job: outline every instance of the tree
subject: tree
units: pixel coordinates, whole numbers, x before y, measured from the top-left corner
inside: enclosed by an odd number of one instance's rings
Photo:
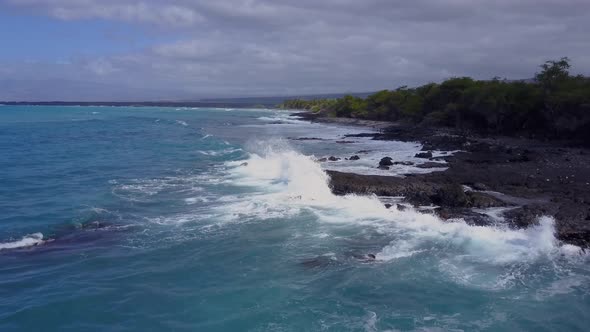
[[[562,57],[559,61],[551,60],[547,61],[540,66],[543,70],[541,72],[537,73],[535,77],[536,81],[543,85],[547,91],[551,91],[555,89],[561,83],[565,81],[569,78],[570,59],[567,57]]]
[[[375,93],[364,99],[348,95],[341,98],[328,100],[298,100],[286,101],[284,106],[288,108],[301,108],[321,111],[326,115],[388,121],[408,121],[430,125],[452,126],[457,128],[512,135],[527,135],[548,138],[576,139],[590,146],[590,78],[579,75],[571,76],[569,72],[570,66],[570,59],[565,57],[558,60],[550,60],[540,65],[541,71],[535,74],[536,82],[511,81],[497,77],[491,80],[477,80],[467,77],[459,77],[451,78],[439,84],[431,83],[415,88],[401,87],[394,90],[383,90]]]

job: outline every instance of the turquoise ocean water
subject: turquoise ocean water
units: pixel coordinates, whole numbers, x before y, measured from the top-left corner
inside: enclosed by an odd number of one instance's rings
[[[395,142],[379,142],[343,136],[368,130],[307,123],[291,119],[286,112],[263,110],[164,108],[0,106],[0,331],[588,331],[590,324],[590,269],[588,255],[576,247],[561,244],[553,237],[553,219],[541,217],[537,226],[522,231],[505,228],[499,216],[497,227],[473,227],[460,222],[444,223],[426,211],[386,209],[378,197],[332,196],[323,168],[386,176],[426,170],[404,166],[386,173],[374,168],[379,158],[388,155],[399,161],[412,160],[420,144]],[[357,153],[362,160],[318,163],[314,159],[333,155],[343,159]],[[374,261],[364,259],[369,252],[377,256]]]

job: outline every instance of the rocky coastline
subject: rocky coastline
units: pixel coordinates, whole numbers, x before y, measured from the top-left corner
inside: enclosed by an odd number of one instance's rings
[[[426,174],[407,174],[403,177],[364,175],[329,171],[333,193],[341,195],[351,193],[383,196],[403,197],[403,201],[416,207],[435,206],[434,213],[448,222],[461,218],[470,224],[485,226],[498,223],[498,216],[493,218],[486,212],[493,208],[508,227],[523,228],[536,224],[541,216],[552,216],[556,223],[556,237],[563,242],[586,248],[590,247],[590,149],[572,145],[568,142],[543,141],[509,137],[493,137],[458,131],[447,128],[416,126],[400,123],[382,122],[340,118],[322,117],[312,113],[302,112],[293,115],[310,121],[369,127],[374,132],[357,135],[379,140],[390,140],[420,142],[423,146],[422,158],[431,158],[429,151],[436,150],[454,152],[442,157],[447,163],[447,169]],[[389,167],[385,154],[384,159],[377,167]],[[430,167],[428,162],[422,167]],[[348,135],[351,139],[356,135]]]

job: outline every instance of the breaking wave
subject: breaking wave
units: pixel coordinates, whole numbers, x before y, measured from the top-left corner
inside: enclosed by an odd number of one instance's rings
[[[0,251],[3,250],[14,249],[25,248],[39,245],[44,243],[43,237],[43,233],[34,233],[25,236],[19,240],[14,241],[12,242],[0,243]]]
[[[229,219],[253,217],[260,219],[287,217],[309,210],[323,223],[334,223],[356,225],[375,228],[379,232],[390,235],[392,241],[377,253],[377,260],[390,261],[427,252],[435,253],[448,252],[463,262],[471,261],[499,266],[519,262],[532,262],[542,258],[581,254],[581,248],[561,244],[555,237],[555,223],[551,217],[541,217],[537,225],[526,229],[515,229],[499,226],[470,226],[461,219],[454,222],[443,221],[434,214],[421,212],[411,208],[400,210],[393,208],[387,209],[378,197],[353,195],[337,196],[331,192],[327,175],[313,156],[307,156],[297,152],[282,142],[276,144],[256,146],[248,159],[226,163],[230,168],[230,177],[233,185],[257,188],[258,194],[250,195],[245,199],[222,206]]]
[[[242,151],[242,149],[238,148],[227,148],[229,149],[217,150],[209,150],[205,151],[201,150],[197,151],[199,153],[203,155],[210,156],[221,156],[238,152]]]

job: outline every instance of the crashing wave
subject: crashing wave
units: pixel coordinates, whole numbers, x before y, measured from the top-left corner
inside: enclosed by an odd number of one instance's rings
[[[526,229],[514,229],[498,226],[477,226],[469,225],[461,220],[454,222],[443,221],[432,213],[419,212],[411,208],[402,211],[394,208],[388,210],[376,196],[361,196],[357,195],[335,196],[330,189],[328,176],[322,169],[313,156],[307,156],[295,151],[282,142],[268,146],[258,145],[247,160],[228,162],[233,185],[259,188],[260,194],[250,195],[243,200],[223,207],[232,216],[242,218],[250,216],[258,218],[287,216],[299,213],[304,210],[311,211],[317,216],[319,221],[327,223],[347,223],[374,227],[384,233],[391,234],[394,240],[377,253],[377,260],[388,261],[414,255],[437,248],[453,248],[461,254],[463,258],[496,265],[526,261],[533,261],[543,257],[580,252],[562,244],[555,238],[555,221],[549,217],[541,217],[537,226]]]
[[[31,247],[39,245],[44,243],[43,237],[43,233],[34,233],[25,236],[21,239],[16,241],[3,243],[0,243],[0,251],[3,250],[15,249]]]

